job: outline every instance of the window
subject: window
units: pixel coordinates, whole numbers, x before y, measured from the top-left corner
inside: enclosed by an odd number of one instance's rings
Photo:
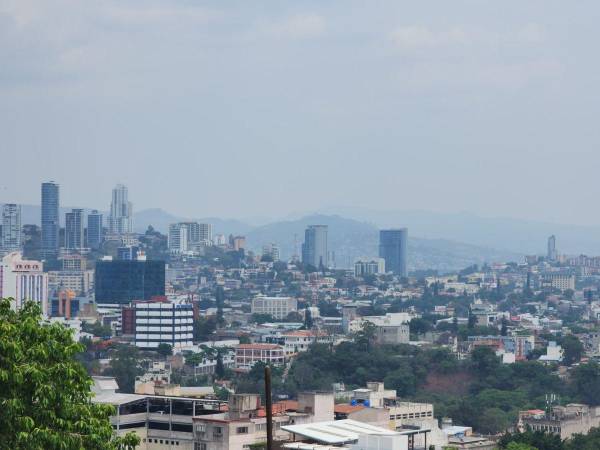
[[[207,446],[206,447],[206,443],[201,443],[195,442],[194,445],[194,450],[206,450]]]
[[[238,427],[236,431],[237,434],[248,434],[248,427]]]
[[[213,430],[213,437],[222,437],[223,435],[223,428],[221,427],[214,427]]]

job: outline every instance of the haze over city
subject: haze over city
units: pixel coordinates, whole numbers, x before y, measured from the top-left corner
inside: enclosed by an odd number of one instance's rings
[[[0,450],[600,450],[600,190],[599,63],[598,57],[600,2],[543,0],[290,1],[238,0],[0,0]]]
[[[62,204],[106,209],[109,192],[118,181],[128,185],[138,210],[157,206],[183,218],[212,216],[271,219],[350,206],[382,210],[467,211],[487,217],[509,217],[588,225],[600,225],[600,211],[594,207],[600,188],[595,181],[598,162],[598,92],[596,85],[597,2],[582,1],[572,8],[559,1],[499,2],[486,1],[422,2],[382,2],[375,8],[360,2],[153,2],[115,1],[100,2],[7,0],[0,2],[0,125],[2,174],[0,201],[39,205],[38,183],[54,178],[63,186]]]

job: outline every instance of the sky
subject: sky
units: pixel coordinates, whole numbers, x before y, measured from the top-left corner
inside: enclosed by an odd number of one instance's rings
[[[53,179],[61,184],[61,204],[108,209],[111,189],[117,183],[127,184],[135,210],[156,207],[186,217],[280,217],[299,212],[347,206],[384,210],[420,209],[441,212],[467,211],[486,216],[511,217],[590,225],[600,223],[598,168],[600,164],[600,105],[598,45],[600,5],[597,1],[508,0],[398,1],[262,1],[0,0],[0,202],[39,204],[40,182]]]

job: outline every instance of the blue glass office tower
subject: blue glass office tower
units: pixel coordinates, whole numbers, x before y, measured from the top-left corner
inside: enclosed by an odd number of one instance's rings
[[[103,260],[96,263],[95,280],[95,301],[99,304],[127,304],[135,300],[150,300],[153,296],[165,296],[165,262],[157,260]]]
[[[103,241],[103,215],[96,210],[94,210],[88,215],[87,222],[87,244],[89,248],[95,249],[99,248]]]
[[[305,239],[302,248],[302,262],[317,268],[327,268],[329,263],[328,258],[328,225],[309,225],[305,232]]]
[[[47,259],[52,259],[56,258],[58,254],[60,225],[59,218],[59,185],[53,181],[42,183],[41,190],[41,214],[42,240],[41,244],[42,248],[42,256]]]
[[[404,277],[408,276],[407,263],[407,241],[408,231],[406,227],[398,229],[380,230],[379,256],[385,260],[385,267],[387,272],[392,272],[397,275]]]

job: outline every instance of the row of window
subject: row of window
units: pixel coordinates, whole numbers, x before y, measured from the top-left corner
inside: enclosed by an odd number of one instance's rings
[[[409,419],[423,417],[432,417],[432,411],[428,411],[428,412],[415,413],[403,414],[394,415],[390,415],[390,420]]]
[[[171,445],[179,446],[180,445],[179,441],[163,439],[152,438],[148,438],[148,439],[145,438],[141,440],[144,442],[159,444],[164,444],[169,445],[169,441]]]

